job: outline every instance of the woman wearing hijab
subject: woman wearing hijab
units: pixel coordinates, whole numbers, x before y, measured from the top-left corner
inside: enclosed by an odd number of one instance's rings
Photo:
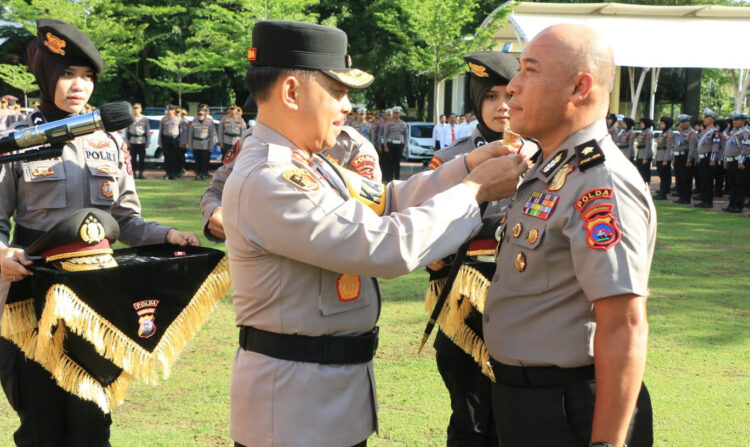
[[[646,184],[650,184],[651,176],[651,162],[653,158],[653,120],[647,117],[643,117],[640,122],[641,131],[636,140],[637,149],[636,162],[635,160],[636,166],[641,176]]]
[[[120,241],[128,245],[144,245],[168,242],[179,245],[200,245],[195,235],[147,221],[142,218],[127,146],[118,134],[98,131],[87,135],[76,137],[63,145],[61,157],[45,160],[19,161],[3,166],[0,188],[0,303],[4,307],[10,282],[19,281],[32,274],[27,268],[31,263],[24,250],[57,223],[81,208],[96,208],[110,213],[118,223]],[[21,425],[13,436],[17,446],[109,446],[111,416],[103,413],[95,403],[83,400],[63,390],[40,365],[26,358],[20,349],[8,340],[0,338],[0,380],[10,404],[18,414]],[[39,85],[42,101],[26,120],[16,123],[13,128],[27,127],[68,118],[82,113],[91,96],[103,67],[102,58],[88,37],[70,24],[52,19],[37,19],[37,37],[27,47],[27,65]],[[10,228],[11,215],[15,223],[11,245]]]
[[[674,143],[678,133],[672,127],[673,121],[670,117],[664,116],[660,118],[660,128],[662,132],[657,139],[657,148],[655,157],[655,161],[660,181],[660,188],[654,196],[654,200],[666,200],[671,188],[671,179],[672,175],[671,168],[671,164],[673,157]]]

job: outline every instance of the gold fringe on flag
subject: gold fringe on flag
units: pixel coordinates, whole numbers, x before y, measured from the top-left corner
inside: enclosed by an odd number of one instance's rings
[[[462,265],[459,270],[452,289],[448,296],[437,320],[438,324],[445,335],[479,364],[483,373],[494,381],[494,376],[488,364],[489,356],[485,343],[480,336],[468,326],[465,322],[473,307],[483,314],[485,302],[490,283],[478,270],[470,266]],[[446,281],[446,278],[430,281],[425,300],[425,308],[430,314]]]
[[[40,364],[51,373],[61,388],[83,399],[93,401],[106,413],[123,402],[129,382],[134,379],[151,384],[158,384],[157,369],[161,369],[164,379],[170,375],[172,365],[189,341],[206,321],[220,299],[227,293],[230,283],[228,261],[225,255],[218,263],[187,305],[166,330],[153,352],[145,350],[80,299],[73,290],[62,284],[54,284],[47,292],[45,306],[37,326],[35,320],[33,299],[7,306],[2,319],[2,334],[22,349],[27,356]],[[79,365],[65,354],[63,344],[68,329],[91,343],[99,354],[123,369],[123,373],[109,386],[103,387]],[[6,318],[11,322],[6,326]]]

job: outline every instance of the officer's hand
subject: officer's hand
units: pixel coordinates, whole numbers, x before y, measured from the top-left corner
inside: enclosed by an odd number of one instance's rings
[[[645,158],[642,162],[643,165],[647,165],[648,164],[648,160],[645,160]]]
[[[4,280],[12,282],[21,280],[30,275],[34,274],[24,267],[31,265],[32,261],[27,258],[23,249],[11,247],[5,247],[0,250],[0,271]]]
[[[442,269],[446,263],[441,259],[425,266],[430,270],[433,271],[438,271]]]
[[[480,147],[467,154],[466,159],[467,165],[470,171],[487,160],[505,155],[514,154],[518,154],[520,147],[512,146],[504,145],[501,140],[497,140]]]
[[[509,197],[515,192],[518,182],[519,176],[527,170],[528,166],[524,159],[520,155],[514,154],[508,156],[490,159],[472,169],[471,173],[467,176],[463,183],[470,187],[475,194],[476,199],[478,203],[503,199]]]
[[[184,232],[171,228],[167,234],[167,242],[174,245],[183,246],[200,246],[200,240],[192,233],[188,232]]]
[[[738,169],[743,170],[745,169],[745,165],[743,164],[738,164]]]
[[[226,239],[223,224],[222,207],[217,207],[209,218],[207,227],[210,233],[217,238],[224,240]]]
[[[686,164],[687,167],[692,167],[692,161],[687,161]]]

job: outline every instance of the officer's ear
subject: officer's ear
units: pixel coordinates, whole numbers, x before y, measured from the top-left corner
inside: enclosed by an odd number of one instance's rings
[[[588,99],[594,85],[593,74],[586,72],[580,72],[575,76],[574,81],[573,89],[570,100],[577,105],[582,103]]]
[[[281,96],[282,104],[287,108],[294,111],[298,111],[299,109],[300,90],[302,86],[302,82],[295,76],[290,74],[282,77],[278,84],[277,91]]]

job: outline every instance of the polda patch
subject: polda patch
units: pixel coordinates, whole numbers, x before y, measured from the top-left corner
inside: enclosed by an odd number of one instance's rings
[[[156,309],[160,301],[151,299],[149,300],[144,300],[134,303],[133,306],[138,316],[138,336],[141,338],[150,338],[156,333],[155,314]]]
[[[587,205],[599,199],[612,199],[614,192],[613,188],[600,187],[591,190],[581,195],[574,205],[574,208],[580,212],[584,210]]]

